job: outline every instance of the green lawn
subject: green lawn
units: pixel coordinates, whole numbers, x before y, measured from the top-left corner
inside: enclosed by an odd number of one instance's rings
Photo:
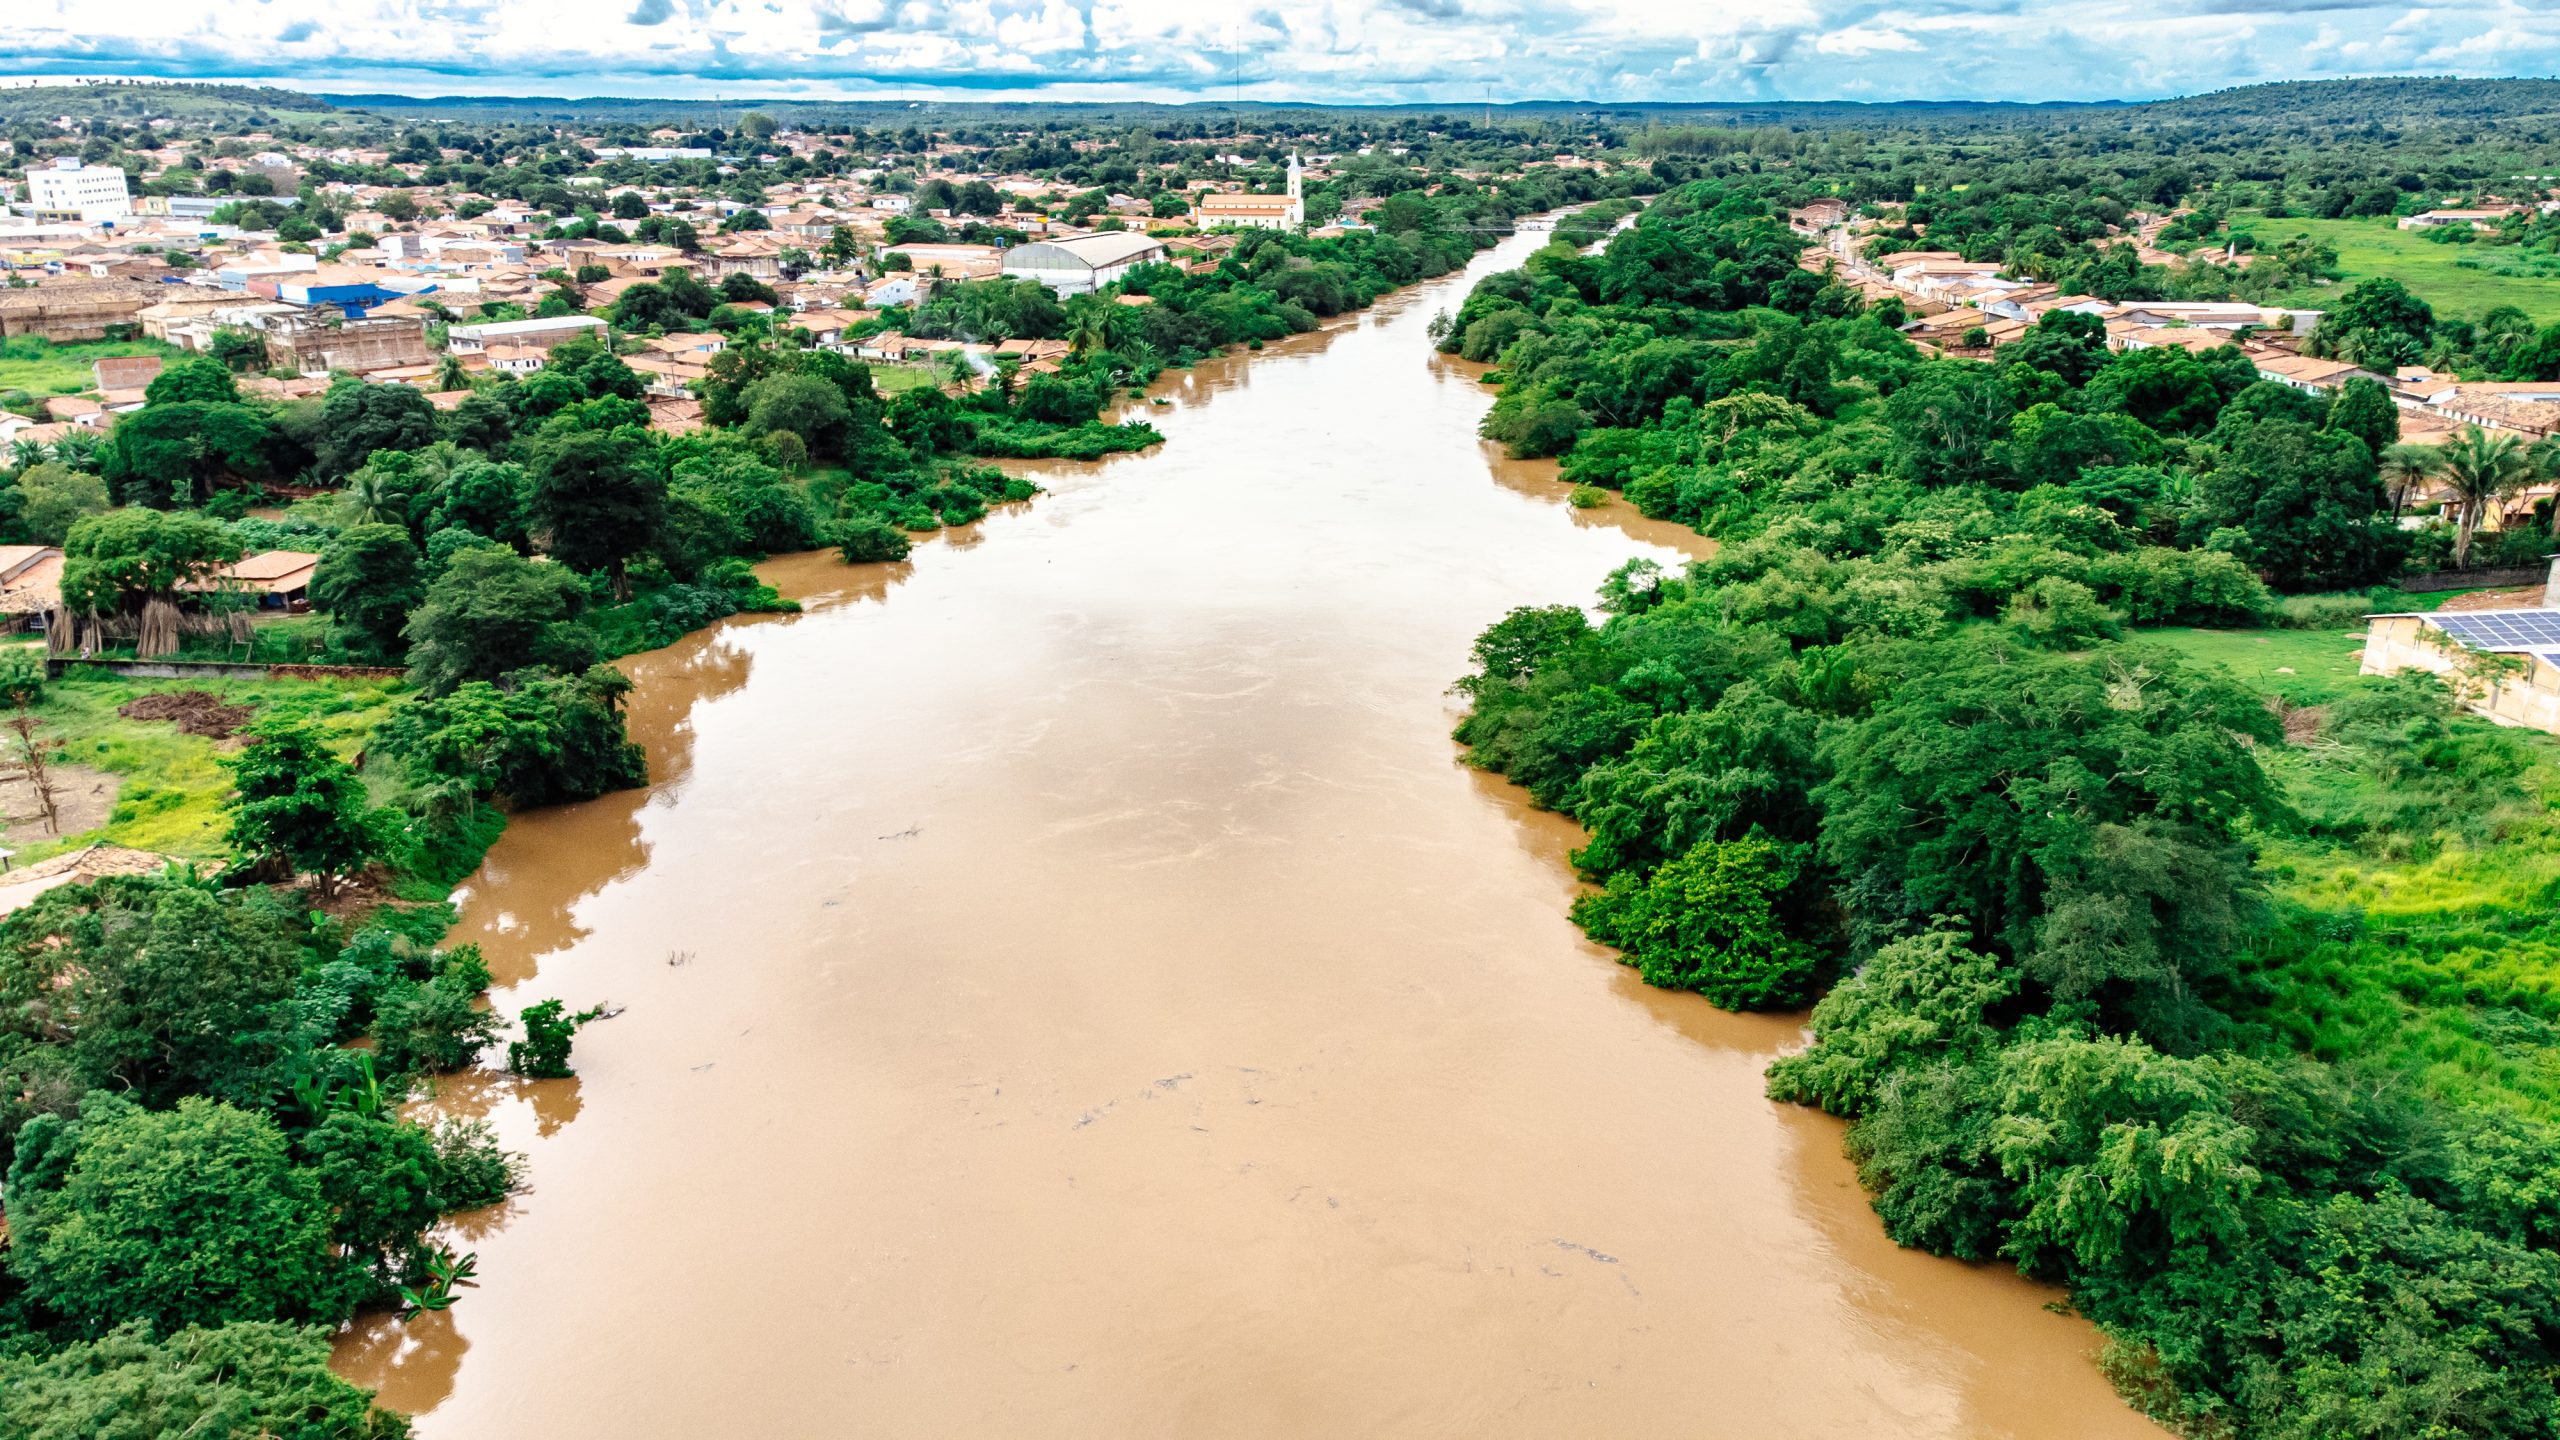
[[[2443,315],[2476,319],[2495,305],[2513,304],[2541,323],[2560,321],[2560,262],[2543,256],[2539,274],[2500,274],[2501,267],[2520,271],[2533,262],[2513,247],[2441,244],[2397,229],[2390,218],[2324,220],[2295,218],[2271,219],[2235,212],[2231,228],[2255,233],[2260,249],[2271,250],[2286,237],[2308,234],[2335,246],[2343,279],[2330,285],[2297,290],[2280,299],[2309,308],[2322,308],[2354,281],[2376,277],[2396,278]]]
[[[936,367],[881,364],[871,365],[871,380],[876,391],[883,395],[893,395],[904,391],[929,387],[939,383],[944,373]]]
[[[174,356],[180,352],[155,340],[109,341],[56,345],[37,337],[20,335],[0,342],[0,397],[12,391],[22,391],[37,398],[80,393],[94,388],[93,362],[99,359],[146,355]]]
[[[2164,644],[2197,661],[2223,665],[2244,683],[2263,694],[2282,697],[2296,705],[2323,705],[2362,681],[2359,672],[2364,635],[2362,627],[2351,630],[2219,630],[2182,627],[2141,630],[2136,638]]]
[[[111,772],[123,781],[111,818],[102,829],[20,849],[17,864],[81,844],[103,842],[197,859],[220,859],[226,852],[220,802],[230,787],[217,741],[182,733],[170,722],[126,720],[117,707],[143,694],[194,689],[211,691],[227,702],[252,705],[262,714],[283,713],[317,725],[342,752],[352,757],[403,692],[397,682],[129,680],[117,677],[73,674],[49,684],[36,714],[45,722],[39,737],[61,742],[60,762]]]

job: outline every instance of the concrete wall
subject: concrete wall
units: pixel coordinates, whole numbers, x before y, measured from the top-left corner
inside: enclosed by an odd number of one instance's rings
[[[2500,723],[2560,734],[2560,668],[2537,656],[2519,656],[2526,668],[2520,673],[2485,684],[2463,672],[2461,658],[2474,653],[2415,616],[2377,618],[2369,622],[2368,636],[2360,668],[2363,674],[2386,675],[2413,668],[2445,676],[2466,708]]]
[[[132,678],[177,679],[312,679],[380,679],[405,677],[406,670],[396,667],[342,666],[244,663],[177,660],[134,661],[72,657],[47,657],[48,678],[59,678],[74,668]]]

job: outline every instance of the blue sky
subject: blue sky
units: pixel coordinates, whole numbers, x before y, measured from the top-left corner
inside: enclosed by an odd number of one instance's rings
[[[1199,99],[1229,94],[1230,46],[1240,49],[1248,99],[1337,101],[2153,98],[2268,80],[2378,74],[2548,75],[2560,70],[2560,0],[2481,0],[2436,8],[2339,0],[1549,0],[555,0],[10,0],[0,31],[0,75],[132,75],[266,80],[312,90],[573,95]]]

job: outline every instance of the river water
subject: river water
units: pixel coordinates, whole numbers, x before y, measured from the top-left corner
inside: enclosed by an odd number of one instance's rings
[[[881,567],[796,556],[767,570],[808,612],[735,622],[634,662],[633,730],[652,754],[652,789],[518,819],[465,893],[460,939],[485,947],[509,1011],[542,996],[626,1007],[579,1038],[575,1082],[449,1084],[436,1109],[488,1116],[529,1159],[530,1193],[462,1225],[482,1280],[449,1315],[371,1324],[342,1339],[340,1368],[416,1415],[424,1440],[712,1440],[716,1437],[2159,1437],[2110,1395],[2089,1357],[2098,1337],[2015,1276],[1899,1251],[1882,1238],[1825,1117],[1762,1099],[1760,1070],[1800,1027],[1647,989],[1569,925],[1571,826],[1458,763],[1448,694],[1477,631],[1515,605],[1583,601],[1608,569],[1637,554],[1675,563],[1702,542],[1619,509],[1569,510],[1549,468],[1500,462],[1473,435],[1488,394],[1426,344],[1428,318],[1539,242],[1527,236],[1335,329],[1166,377],[1159,453],[1032,472],[1053,492]]]

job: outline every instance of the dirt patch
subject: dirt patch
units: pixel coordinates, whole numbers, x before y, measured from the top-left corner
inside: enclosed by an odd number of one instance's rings
[[[184,733],[220,740],[228,738],[251,719],[254,712],[251,706],[224,703],[217,695],[199,689],[146,695],[120,706],[118,713],[126,718],[141,721],[172,721]]]
[[[59,819],[57,828],[48,829],[32,785],[21,775],[0,780],[0,826],[5,826],[6,841],[15,848],[92,831],[104,826],[110,818],[121,782],[117,775],[78,765],[55,763],[47,768]]]
[[[2518,608],[2534,608],[2542,606],[2544,591],[2542,584],[2523,587],[2480,591],[2454,596],[2438,608],[2443,612],[2460,612]]]

